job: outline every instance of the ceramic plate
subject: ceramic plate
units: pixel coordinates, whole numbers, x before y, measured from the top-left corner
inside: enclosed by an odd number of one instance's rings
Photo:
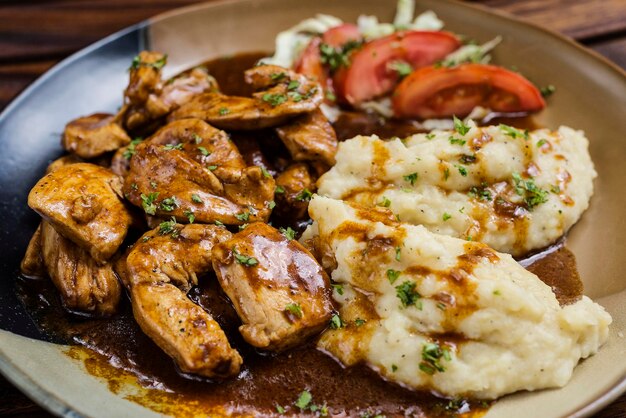
[[[166,76],[212,57],[246,51],[271,50],[276,33],[319,11],[335,15],[347,21],[354,21],[360,13],[377,15],[382,21],[391,21],[395,8],[395,0],[299,0],[295,8],[293,0],[241,0],[194,6],[162,15],[113,35],[85,49],[62,62],[22,93],[0,116],[0,371],[39,404],[60,416],[131,417],[157,416],[154,412],[130,401],[134,386],[131,382],[115,396],[109,389],[106,381],[86,373],[84,361],[66,356],[67,347],[50,342],[37,328],[14,294],[19,262],[39,218],[25,206],[28,191],[43,174],[47,164],[62,153],[58,138],[66,122],[79,116],[99,111],[114,112],[121,102],[121,94],[127,80],[127,68],[133,57],[145,47],[170,54]],[[488,417],[527,417],[529,412],[538,417],[587,416],[608,404],[626,389],[626,281],[624,274],[626,223],[623,166],[626,155],[626,78],[621,70],[595,54],[555,34],[511,18],[465,4],[439,0],[418,0],[418,11],[432,9],[445,21],[448,29],[484,42],[500,34],[504,39],[493,55],[496,63],[516,67],[538,85],[553,84],[558,88],[548,107],[538,118],[540,123],[553,129],[563,123],[585,131],[590,141],[590,151],[599,174],[590,208],[569,235],[568,246],[576,255],[586,294],[605,306],[613,317],[609,341],[597,355],[584,361],[575,371],[572,381],[563,389],[518,394],[504,398],[488,412]]]

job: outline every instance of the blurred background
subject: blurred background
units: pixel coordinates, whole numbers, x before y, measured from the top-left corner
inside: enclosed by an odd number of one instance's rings
[[[116,31],[168,10],[205,1],[200,0],[0,0],[0,111],[29,84],[54,65],[78,50]],[[570,37],[604,56],[622,68],[626,69],[626,0],[473,0],[472,3],[517,16]],[[21,418],[50,416],[24,396],[8,382],[0,376],[0,418],[11,417]],[[593,418],[626,418],[626,394],[624,396]]]

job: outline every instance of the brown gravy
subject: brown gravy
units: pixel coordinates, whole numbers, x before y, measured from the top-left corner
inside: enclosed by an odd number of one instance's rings
[[[19,295],[39,326],[54,340],[74,345],[67,354],[82,361],[89,372],[107,380],[112,391],[160,413],[185,416],[232,413],[236,415],[265,416],[277,414],[277,406],[283,407],[287,414],[302,414],[294,404],[302,390],[309,390],[313,396],[312,404],[327,406],[331,415],[371,417],[381,414],[388,416],[466,417],[482,415],[490,405],[485,403],[443,399],[426,392],[414,392],[384,381],[364,365],[345,369],[331,358],[316,349],[314,343],[277,355],[258,352],[243,342],[237,330],[240,320],[212,274],[201,278],[199,286],[190,290],[189,297],[211,313],[224,329],[233,345],[242,353],[244,365],[238,378],[219,383],[180,374],[175,368],[173,361],[143,334],[134,320],[128,299],[124,298],[120,313],[113,318],[97,320],[71,315],[62,308],[56,290],[49,280],[19,279],[18,284]],[[581,297],[582,289],[573,254],[559,244],[527,260],[527,268],[552,287],[561,304],[571,303]],[[386,136],[405,136],[422,130],[418,122],[382,122],[376,117],[360,114],[346,114],[336,124],[339,138],[344,139],[359,133]],[[249,94],[242,72],[253,65],[263,54],[243,54],[234,57],[217,59],[204,64],[215,77],[225,94]],[[527,118],[518,118],[506,122],[515,126],[526,128],[533,123]],[[132,395],[124,389],[130,383],[138,388]]]

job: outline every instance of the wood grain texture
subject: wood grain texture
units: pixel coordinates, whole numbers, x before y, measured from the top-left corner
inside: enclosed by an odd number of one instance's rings
[[[26,86],[56,63],[77,50],[109,34],[161,12],[201,1],[197,0],[3,0],[0,9],[0,111]],[[573,37],[626,69],[626,0],[482,0],[472,2],[507,12]],[[52,416],[33,403],[23,394],[0,376],[0,417],[27,418]],[[593,418],[626,418],[626,394],[601,412]]]

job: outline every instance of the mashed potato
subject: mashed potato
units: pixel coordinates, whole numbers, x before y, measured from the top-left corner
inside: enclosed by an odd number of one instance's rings
[[[457,131],[435,131],[430,134],[418,134],[404,140],[396,139],[384,141],[375,136],[369,137],[359,136],[339,144],[336,165],[319,179],[319,194],[337,199],[342,199],[370,207],[379,206],[389,207],[403,222],[424,226],[433,232],[485,243],[497,250],[518,256],[549,245],[560,237],[576,222],[587,207],[593,191],[592,181],[597,176],[587,149],[589,143],[582,132],[563,127],[554,132],[539,130],[528,133],[503,125],[480,128],[470,122],[468,131],[463,135]]]
[[[332,319],[332,328],[322,335],[318,346],[346,365],[365,363],[386,378],[411,388],[433,390],[447,396],[467,396],[490,399],[521,390],[533,390],[566,385],[578,361],[595,353],[607,339],[611,317],[598,305],[585,296],[571,305],[560,306],[551,289],[536,276],[522,268],[510,255],[497,252],[483,244],[431,233],[426,228],[397,222],[389,211],[354,207],[337,200],[316,196],[310,202],[309,212],[314,222],[303,235],[302,242],[311,246],[334,280],[334,296],[340,307],[339,316]]]

